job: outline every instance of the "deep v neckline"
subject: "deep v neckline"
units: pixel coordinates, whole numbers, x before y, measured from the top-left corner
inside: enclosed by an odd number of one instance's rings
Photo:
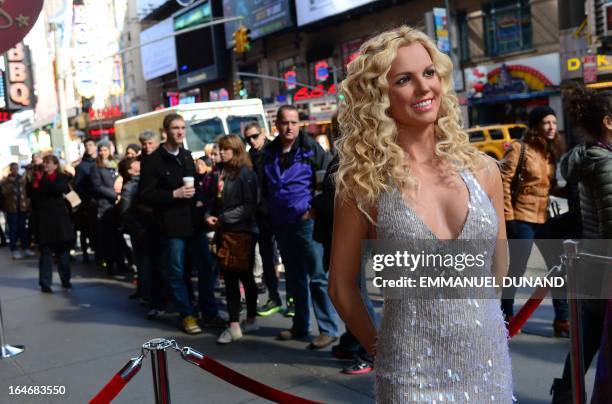
[[[413,210],[405,200],[400,190],[396,186],[395,189],[400,199],[402,204],[422,227],[424,228],[427,233],[432,236],[435,240],[440,241],[444,240],[453,241],[459,240],[465,231],[469,220],[471,218],[472,210],[472,191],[469,186],[468,182],[464,176],[464,172],[458,174],[459,175],[468,192],[468,199],[467,203],[468,207],[467,213],[464,220],[462,225],[456,237],[451,239],[442,239],[436,235],[420,216]]]

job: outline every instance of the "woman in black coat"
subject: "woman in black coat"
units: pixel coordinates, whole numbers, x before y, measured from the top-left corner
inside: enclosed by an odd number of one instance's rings
[[[33,183],[33,190],[36,194],[39,202],[37,211],[34,212],[39,222],[38,239],[40,249],[39,270],[39,284],[43,293],[52,293],[51,285],[52,281],[53,253],[57,256],[58,270],[63,288],[71,289],[70,276],[70,258],[69,251],[75,240],[75,231],[64,195],[70,191],[69,186],[70,177],[61,171],[58,158],[53,155],[48,155],[43,158],[44,174],[39,180]]]
[[[239,269],[227,268],[219,261],[224,277],[226,288],[226,295],[229,317],[229,327],[218,337],[217,342],[221,344],[227,344],[242,337],[242,331],[253,331],[257,329],[256,321],[257,305],[257,289],[253,274],[254,252],[255,245],[253,235],[256,228],[255,219],[255,211],[257,204],[257,178],[252,169],[252,164],[243,142],[237,135],[226,135],[219,140],[219,145],[221,160],[219,174],[213,184],[209,194],[211,198],[205,215],[207,224],[217,232],[220,240],[226,232],[241,236],[246,240],[240,247],[240,255],[248,255],[249,259],[247,265]],[[246,296],[247,316],[246,320],[241,324],[239,320],[241,304],[239,283],[243,284]],[[230,256],[236,255],[230,252]]]
[[[117,194],[114,188],[114,184],[117,177],[117,162],[113,159],[109,142],[105,141],[101,141],[98,145],[98,155],[96,159],[96,163],[91,167],[91,180],[93,185],[94,197],[97,203],[97,223],[96,227],[97,241],[96,252],[100,267],[106,270],[110,274],[114,274],[114,266],[116,262],[121,268],[120,258],[120,250],[118,226],[118,222],[114,208],[117,198]]]

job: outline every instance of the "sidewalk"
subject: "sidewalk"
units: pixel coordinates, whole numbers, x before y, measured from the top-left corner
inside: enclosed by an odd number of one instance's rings
[[[260,331],[228,346],[220,346],[215,343],[219,330],[206,330],[202,335],[188,336],[178,330],[178,319],[173,315],[167,315],[156,321],[146,321],[146,309],[127,297],[134,289],[129,282],[108,278],[91,266],[73,262],[73,291],[62,292],[55,273],[55,294],[40,294],[37,284],[37,260],[11,261],[8,249],[0,249],[0,292],[8,343],[26,345],[26,351],[14,359],[0,361],[0,403],[86,403],[131,357],[139,355],[141,344],[156,337],[174,338],[182,345],[191,346],[239,372],[287,392],[327,403],[368,403],[373,401],[373,373],[360,376],[347,376],[339,373],[343,363],[331,357],[329,348],[323,351],[306,350],[307,341],[280,342],[274,338],[279,331],[290,326],[290,320],[278,315],[260,319]],[[548,391],[553,378],[559,376],[568,346],[568,341],[551,338],[552,305],[547,299],[525,328],[526,332],[514,338],[511,345],[515,390],[520,403],[544,404],[550,402]],[[168,362],[172,402],[177,403],[226,403],[267,402],[228,384],[182,360],[176,352],[168,351]],[[150,359],[146,358],[142,368],[113,403],[150,403],[154,401]],[[9,396],[9,386],[30,386],[43,385],[66,386],[65,396]],[[588,392],[592,385],[592,371],[587,380]]]

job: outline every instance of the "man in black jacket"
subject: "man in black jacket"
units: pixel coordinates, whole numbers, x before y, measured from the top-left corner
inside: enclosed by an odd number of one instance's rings
[[[93,184],[91,180],[91,176],[92,168],[95,164],[95,159],[97,155],[97,148],[96,141],[92,138],[86,138],[83,142],[85,150],[81,162],[75,167],[74,188],[81,199],[82,203],[76,213],[75,220],[76,227],[80,234],[80,239],[81,249],[83,253],[83,262],[89,262],[88,247],[95,247],[95,235],[97,208],[94,196]]]
[[[274,258],[276,246],[266,200],[261,194],[256,213],[256,220],[259,232],[257,241],[262,262],[264,280],[268,291],[268,299],[266,303],[258,309],[258,316],[268,316],[282,310],[282,304],[278,289],[278,278],[275,269],[274,262]],[[244,129],[244,137],[251,147],[249,153],[253,164],[253,168],[257,176],[259,189],[261,189],[261,185],[264,178],[263,165],[263,153],[264,149],[270,142],[266,137],[262,129],[257,122],[253,122],[246,125]]]
[[[182,327],[186,333],[193,334],[202,332],[196,320],[196,311],[189,300],[187,289],[183,276],[185,267],[185,253],[190,254],[191,262],[198,268],[199,282],[199,304],[206,325],[225,326],[225,322],[218,317],[218,311],[214,296],[214,283],[210,262],[203,252],[207,245],[203,230],[203,224],[194,220],[195,202],[194,198],[195,192],[194,184],[195,166],[191,153],[182,147],[186,131],[185,121],[179,114],[171,113],[164,118],[163,127],[168,140],[142,162],[140,193],[143,202],[154,207],[163,240],[167,277],[171,295],[182,320]]]

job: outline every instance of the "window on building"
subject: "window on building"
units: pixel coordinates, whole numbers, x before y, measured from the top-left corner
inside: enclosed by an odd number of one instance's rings
[[[504,1],[495,1],[484,5],[483,10],[484,16],[483,20],[486,50],[489,56],[496,56],[524,50],[528,50],[532,48],[532,34],[531,13],[529,0],[506,0]]]
[[[459,56],[461,62],[465,62],[470,60],[469,39],[469,28],[467,14],[467,10],[461,10],[456,12],[456,22],[458,35],[459,45]]]

